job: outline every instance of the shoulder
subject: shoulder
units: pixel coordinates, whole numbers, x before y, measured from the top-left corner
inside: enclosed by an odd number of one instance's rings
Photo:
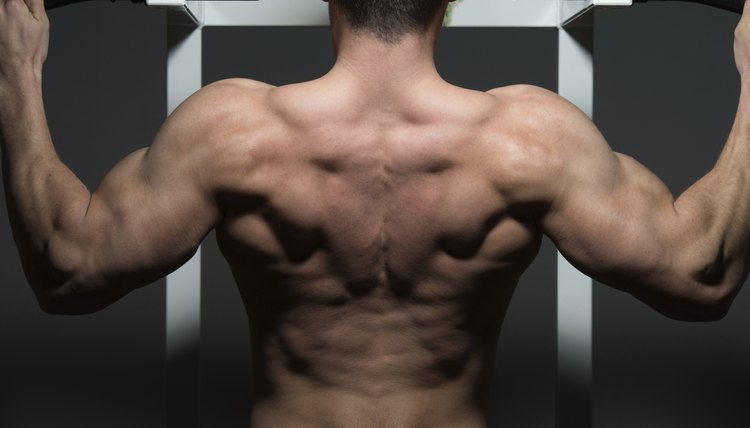
[[[495,99],[485,127],[485,139],[498,152],[505,167],[516,171],[527,171],[536,164],[548,170],[549,165],[543,164],[557,159],[556,153],[559,149],[561,129],[575,116],[567,102],[557,94],[543,88],[529,85],[515,85],[493,89],[487,92]]]
[[[274,87],[263,83],[244,79],[228,79],[215,82],[198,90],[179,105],[163,124],[147,153],[153,162],[184,166],[187,171],[208,181],[207,187],[216,187],[212,182],[223,180],[224,173],[232,169],[240,159],[246,159],[248,151],[260,137],[263,127],[273,123],[273,115],[268,107],[268,94]]]
[[[193,126],[209,125],[216,120],[232,117],[227,115],[228,112],[264,109],[268,93],[275,87],[261,82],[245,79],[226,79],[211,83],[197,91],[185,100],[172,114],[176,119],[184,121]]]
[[[507,135],[514,135],[520,137],[531,147],[542,148],[561,156],[566,152],[574,152],[589,144],[599,144],[603,142],[603,137],[591,119],[576,106],[558,94],[543,88],[530,85],[515,85],[487,91],[496,99],[494,114],[490,122],[492,128]]]
[[[590,119],[580,109],[560,95],[547,89],[531,85],[513,85],[490,90],[488,93],[494,96],[500,106],[504,107],[507,112],[515,119],[525,118],[524,125],[531,126],[536,125],[535,129],[541,132],[548,130],[563,131],[571,126],[591,123]]]
[[[246,79],[225,79],[210,84],[195,92],[185,100],[172,112],[164,123],[157,138],[157,143],[181,146],[181,150],[197,144],[206,145],[216,140],[215,136],[223,130],[230,128],[234,129],[241,123],[252,126],[253,118],[259,119],[264,111],[268,110],[267,103],[267,95],[274,87],[263,83]]]
[[[493,166],[493,175],[496,179],[498,187],[512,199],[524,202],[545,200],[554,193],[558,177],[562,177],[570,164],[569,160],[586,150],[587,146],[600,144],[603,138],[589,117],[574,105],[556,93],[543,88],[529,85],[514,85],[488,91],[495,99],[494,111],[488,123],[486,136],[498,155]]]

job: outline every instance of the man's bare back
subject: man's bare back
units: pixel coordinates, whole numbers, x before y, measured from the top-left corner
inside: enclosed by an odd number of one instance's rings
[[[42,308],[50,313],[81,314],[96,311],[171,272],[191,258],[206,235],[214,228],[245,302],[252,332],[255,372],[253,427],[480,427],[485,424],[488,387],[498,332],[517,281],[538,251],[544,233],[573,264],[596,280],[629,293],[671,318],[712,321],[724,317],[750,270],[750,176],[744,172],[750,161],[750,6],[736,30],[735,54],[743,85],[735,126],[714,169],[675,200],[664,184],[637,161],[612,151],[592,122],[568,101],[540,88],[517,86],[481,93],[450,86],[435,71],[433,52],[448,0],[421,3],[432,19],[397,35],[364,3],[331,0],[331,21],[337,61],[331,72],[316,81],[277,88],[247,80],[232,79],[207,86],[186,100],[167,120],[152,145],[123,159],[92,193],[56,157],[46,122],[41,94],[41,68],[46,57],[48,26],[42,0],[0,0],[0,126],[9,214],[25,272]],[[343,12],[368,15],[370,27],[352,28]]]
[[[243,81],[221,82],[235,87],[234,92],[248,91],[265,108],[253,109],[231,140],[250,142],[244,170],[232,192],[239,204],[227,203],[226,215],[217,229],[218,242],[233,271],[247,307],[253,334],[257,399],[252,426],[353,426],[353,421],[370,420],[371,426],[448,427],[481,425],[500,324],[520,275],[536,255],[541,239],[539,227],[503,196],[502,153],[521,138],[503,113],[518,97],[509,89],[501,96],[464,90],[437,80],[393,95],[339,89],[342,80],[329,75],[317,81],[274,89]],[[498,138],[497,129],[506,129],[508,145]]]

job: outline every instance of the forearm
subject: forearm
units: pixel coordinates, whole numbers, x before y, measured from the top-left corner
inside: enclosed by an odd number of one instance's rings
[[[678,216],[680,229],[692,231],[682,237],[693,242],[684,242],[685,253],[684,260],[693,264],[692,275],[695,280],[721,291],[731,299],[739,290],[746,277],[750,263],[750,201],[750,80],[743,81],[741,94],[735,121],[731,132],[716,164],[708,174],[687,190],[675,202],[675,210]]]
[[[3,163],[3,174],[7,205],[13,233],[27,277],[37,293],[48,293],[65,279],[65,255],[57,254],[54,263],[50,259],[50,242],[59,238],[60,233],[75,230],[78,223],[83,219],[91,194],[85,186],[58,158],[52,143],[44,111],[40,79],[30,76],[12,85],[0,85],[0,129]]]

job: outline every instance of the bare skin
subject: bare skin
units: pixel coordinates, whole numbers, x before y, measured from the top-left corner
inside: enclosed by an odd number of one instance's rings
[[[43,310],[53,313],[88,313],[102,309],[132,291],[155,281],[187,261],[210,230],[216,229],[221,250],[229,262],[246,305],[252,333],[256,385],[251,427],[483,427],[486,422],[486,402],[497,336],[518,279],[536,255],[543,234],[550,236],[568,259],[593,278],[630,293],[671,318],[707,321],[723,317],[747,276],[750,229],[750,116],[750,76],[750,7],[736,30],[736,57],[743,83],[736,123],[715,169],[675,200],[661,181],[630,157],[614,153],[586,115],[555,94],[529,86],[516,86],[480,93],[444,83],[435,70],[432,56],[440,19],[425,33],[408,34],[399,44],[387,45],[367,33],[353,32],[331,3],[336,65],[326,76],[311,82],[278,88],[245,79],[222,80],[199,91],[170,116],[151,146],[124,159],[92,193],[56,158],[41,101],[41,66],[46,56],[48,23],[40,0],[0,0],[0,111],[4,180],[13,230],[27,276]]]

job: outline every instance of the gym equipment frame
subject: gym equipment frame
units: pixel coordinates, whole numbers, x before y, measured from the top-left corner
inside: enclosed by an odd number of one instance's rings
[[[327,5],[319,0],[255,0],[233,1],[147,0],[146,5],[168,7],[168,34],[167,97],[169,115],[182,101],[202,87],[202,29],[211,26],[328,26]],[[623,7],[633,5],[631,0],[469,0],[454,9],[451,27],[520,27],[559,28],[558,92],[591,117],[593,113],[593,9],[597,7]],[[558,254],[557,263],[557,367],[556,428],[591,428],[592,342],[592,280],[580,273]],[[166,338],[167,372],[167,428],[198,427],[199,397],[199,359],[201,296],[200,249],[191,260],[167,278]]]

